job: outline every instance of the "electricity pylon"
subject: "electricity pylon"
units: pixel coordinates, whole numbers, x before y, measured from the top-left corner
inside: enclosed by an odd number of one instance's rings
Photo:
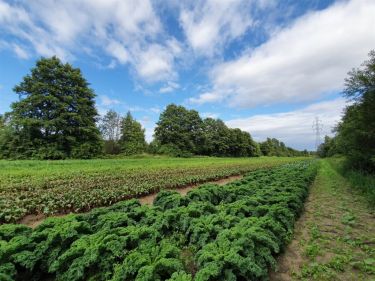
[[[320,138],[322,130],[323,130],[323,124],[319,117],[315,117],[315,120],[313,122],[312,128],[314,131],[316,136],[315,145],[316,151],[317,151],[319,146],[321,142],[321,138]]]

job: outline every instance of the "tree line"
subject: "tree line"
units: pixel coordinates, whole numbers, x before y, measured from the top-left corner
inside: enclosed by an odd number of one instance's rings
[[[346,167],[354,169],[374,173],[375,171],[375,49],[369,53],[369,59],[364,62],[361,67],[351,70],[345,80],[345,86],[343,94],[351,103],[345,109],[342,119],[337,125],[334,130],[335,135],[333,138],[326,136],[324,142],[319,146],[318,155],[322,157],[329,157],[338,154],[346,156]]]
[[[12,103],[10,112],[0,116],[0,158],[23,159],[54,159],[77,158],[86,159],[108,154],[115,154],[132,155],[146,152],[156,154],[166,154],[174,156],[186,157],[194,155],[242,157],[253,157],[262,155],[277,156],[294,156],[308,154],[285,146],[285,144],[275,139],[269,139],[262,143],[255,142],[249,133],[238,129],[228,128],[222,120],[210,118],[202,119],[197,111],[173,104],[168,105],[161,114],[155,130],[154,139],[149,145],[145,140],[145,130],[138,121],[134,119],[130,112],[123,116],[113,110],[109,111],[100,119],[95,106],[95,94],[82,74],[80,70],[67,63],[63,63],[56,57],[39,59],[35,67],[31,69],[30,74],[26,75],[20,83],[14,87],[14,92],[19,95],[19,100]]]
[[[282,142],[275,138],[267,138],[267,140],[259,143],[262,154],[262,155],[267,156],[307,156],[311,154],[306,149],[302,151],[299,151],[290,147],[287,147],[284,142]]]

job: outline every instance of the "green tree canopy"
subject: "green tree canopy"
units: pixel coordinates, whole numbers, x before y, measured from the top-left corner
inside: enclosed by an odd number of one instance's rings
[[[202,150],[202,154],[206,155],[217,156],[221,156],[228,155],[230,146],[230,132],[228,128],[222,120],[210,118],[207,118],[203,120],[204,141],[204,145]]]
[[[194,153],[198,153],[203,142],[203,138],[202,127],[203,123],[197,111],[193,110],[188,110],[182,106],[178,106],[174,104],[170,104],[161,114],[155,130],[155,139],[162,145],[174,145],[178,150]]]
[[[318,156],[323,158],[332,156],[337,153],[339,153],[339,152],[336,146],[336,139],[328,136],[325,136],[324,141],[323,143],[319,145],[317,152]]]
[[[361,67],[353,70],[349,72],[349,76],[345,81],[345,86],[344,95],[353,101],[354,103],[346,108],[342,121],[338,125],[336,129],[337,133],[337,144],[342,153],[346,155],[350,164],[355,168],[375,172],[375,52],[374,50],[369,53],[369,59],[363,63]]]
[[[95,95],[82,75],[80,69],[74,68],[68,63],[63,63],[56,57],[39,59],[35,67],[31,69],[31,73],[25,76],[20,84],[15,86],[14,90],[19,96],[19,101],[11,104],[10,121],[12,140],[3,154],[9,157],[26,158],[32,157],[36,158],[57,159],[69,157],[78,158],[89,158],[98,155],[101,151],[101,140],[99,131],[95,125],[97,114],[94,99]]]
[[[167,106],[166,110],[161,114],[155,132],[156,143],[169,148],[169,151],[173,151],[173,147],[177,151],[176,155],[179,155],[178,151],[183,151],[182,155],[191,154],[196,154],[212,156],[234,156],[238,157],[247,156],[259,156],[260,152],[258,144],[252,140],[250,134],[239,129],[229,129],[222,120],[209,118],[202,120],[197,111],[193,110],[188,110],[182,106],[172,104]]]
[[[260,143],[260,149],[263,155],[268,156],[299,156],[306,155],[310,154],[306,151],[303,152],[286,146],[285,143],[275,138],[267,138],[266,141]]]
[[[121,128],[121,137],[119,141],[120,146],[123,153],[127,155],[131,155],[141,153],[145,151],[146,147],[145,135],[145,131],[142,127],[140,123],[135,120],[129,111],[126,116],[122,119]]]
[[[121,127],[122,119],[119,113],[113,110],[109,110],[100,120],[99,129],[101,133],[104,140],[104,154],[118,154],[121,150],[120,146],[118,142],[120,138],[121,134]]]
[[[117,112],[113,110],[109,110],[101,119],[100,122],[99,129],[102,135],[105,140],[117,141],[120,139],[121,133],[121,126],[122,120],[121,116]]]
[[[0,130],[4,129],[5,127],[5,116],[1,114],[0,115]]]

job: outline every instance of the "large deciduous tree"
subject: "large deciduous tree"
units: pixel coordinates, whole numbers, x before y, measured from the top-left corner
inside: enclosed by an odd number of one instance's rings
[[[307,151],[302,152],[286,146],[285,143],[282,142],[275,138],[267,138],[266,141],[259,143],[261,152],[264,156],[297,156],[308,155]]]
[[[101,118],[99,128],[102,135],[104,139],[104,153],[109,154],[119,154],[121,149],[118,143],[121,136],[121,126],[122,120],[121,116],[115,110],[110,110]]]
[[[186,155],[197,154],[213,156],[234,156],[238,157],[247,156],[259,156],[260,152],[258,144],[252,140],[250,134],[239,129],[229,129],[222,120],[209,118],[202,120],[196,110],[189,110],[181,106],[170,104],[161,115],[155,130],[156,143],[161,145],[162,151],[171,152],[175,155]]]
[[[193,110],[188,110],[182,106],[178,106],[174,104],[169,104],[162,114],[161,114],[155,130],[155,139],[162,145],[173,145],[179,151],[193,153],[198,153],[201,145],[203,144],[203,136],[202,127],[203,123],[197,111]]]
[[[145,131],[142,127],[140,123],[133,118],[129,111],[126,116],[122,119],[121,128],[121,137],[119,143],[121,148],[121,152],[127,155],[131,155],[141,153],[145,151],[146,147],[145,135]]]
[[[92,158],[101,152],[101,139],[99,131],[96,125],[97,111],[95,107],[94,93],[78,68],[73,68],[69,63],[63,63],[56,57],[40,59],[30,73],[23,78],[22,82],[15,86],[14,90],[19,96],[19,100],[11,105],[10,120],[12,142],[8,146],[7,156],[21,158],[31,158],[58,159],[70,157],[75,158]]]
[[[204,143],[202,151],[202,154],[206,155],[217,156],[222,156],[229,155],[230,143],[230,133],[228,128],[222,120],[210,118],[203,119]]]
[[[121,133],[121,122],[122,120],[121,116],[117,112],[113,110],[109,110],[101,119],[101,121],[99,127],[100,131],[102,135],[105,140],[117,141],[120,139]]]
[[[337,127],[337,144],[342,152],[347,156],[350,164],[355,168],[375,172],[375,49],[369,53],[369,59],[362,64],[361,68],[355,69],[349,72],[349,76],[345,81],[345,86],[344,95],[353,101],[353,104],[347,107],[342,120]]]

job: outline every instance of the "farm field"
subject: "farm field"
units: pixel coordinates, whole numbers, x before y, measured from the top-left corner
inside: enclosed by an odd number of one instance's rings
[[[31,160],[19,161],[0,161],[0,222],[14,222],[29,214],[37,214],[42,213],[47,215],[74,212],[83,212],[99,206],[107,206],[122,200],[158,191],[162,189],[179,187],[245,173],[256,169],[276,166],[285,163],[303,160],[307,158],[271,157],[247,158],[218,158],[151,158],[129,159],[68,160],[54,161],[35,161]]]
[[[317,161],[309,160],[249,172],[241,179],[222,186],[206,184],[188,192],[186,196],[181,196],[177,191],[160,191],[152,206],[141,205],[136,199],[122,201],[109,207],[97,208],[88,213],[48,219],[34,229],[18,224],[4,224],[0,226],[0,279],[5,280],[179,280],[219,280],[268,280],[269,269],[276,266],[275,256],[284,250],[292,236],[295,221],[303,210],[304,202],[317,171]]]

